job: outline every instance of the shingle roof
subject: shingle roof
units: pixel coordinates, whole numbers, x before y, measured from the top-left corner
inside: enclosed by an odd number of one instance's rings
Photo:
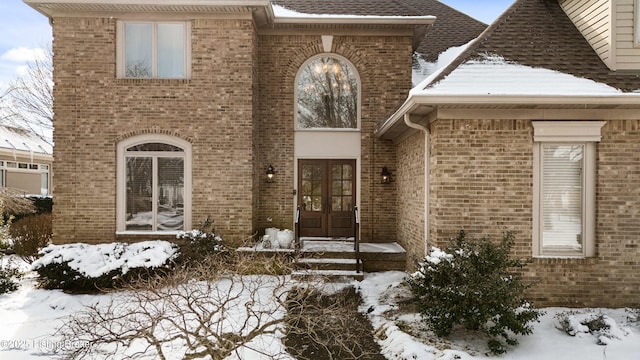
[[[427,30],[426,35],[417,48],[417,52],[421,54],[429,61],[435,61],[439,54],[450,47],[459,46],[466,43],[480,35],[487,25],[436,0],[325,0],[321,1],[313,0],[274,0],[273,3],[298,12],[312,14],[359,15],[390,16],[419,16],[432,15],[437,17],[436,22]]]
[[[640,89],[640,74],[612,71],[606,66],[560,6],[556,0],[518,0],[482,34],[480,38],[430,84],[434,84],[444,78],[460,65],[470,60],[479,60],[487,54],[499,55],[507,61],[536,68],[543,68],[553,70],[602,83],[627,92]]]

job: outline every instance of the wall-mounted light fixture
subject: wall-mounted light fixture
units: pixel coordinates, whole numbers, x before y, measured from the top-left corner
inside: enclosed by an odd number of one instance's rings
[[[275,174],[275,170],[272,165],[269,165],[266,172],[267,177],[267,181],[268,183],[272,183],[274,181],[273,179]]]
[[[387,167],[386,166],[382,168],[381,175],[381,183],[384,184],[389,184],[391,181],[391,174]]]

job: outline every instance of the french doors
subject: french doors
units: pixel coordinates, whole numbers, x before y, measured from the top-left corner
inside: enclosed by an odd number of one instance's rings
[[[300,159],[298,165],[298,203],[300,207],[300,236],[315,237],[354,237],[354,219],[353,212],[356,202],[356,164],[354,159],[316,159],[312,160]]]

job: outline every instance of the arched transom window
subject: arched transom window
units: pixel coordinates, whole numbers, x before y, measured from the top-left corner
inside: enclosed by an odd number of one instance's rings
[[[163,139],[154,139],[142,138],[137,141],[126,141],[120,144],[119,149],[120,185],[118,214],[120,218],[118,226],[120,231],[164,232],[184,230],[188,222],[185,218],[189,213],[189,194],[190,172],[188,164],[190,151],[189,145],[174,141],[168,142]]]
[[[336,56],[322,56],[310,60],[301,67],[296,80],[296,116],[298,129],[330,128],[337,129],[358,129],[359,89],[359,84],[357,72],[350,63]]]

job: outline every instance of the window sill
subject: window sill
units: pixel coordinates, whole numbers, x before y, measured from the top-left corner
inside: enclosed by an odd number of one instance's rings
[[[558,255],[553,256],[551,255],[542,255],[540,256],[535,256],[532,258],[534,264],[546,265],[561,264],[584,264],[586,265],[590,264],[594,264],[598,261],[596,257]]]
[[[173,236],[177,235],[180,231],[116,231],[116,235],[120,235],[133,236],[138,235],[145,236],[162,235],[164,236],[169,235],[173,235]]]
[[[300,132],[361,132],[360,128],[355,129],[349,128],[348,129],[342,128],[296,128],[295,131]]]
[[[118,77],[115,81],[119,84],[189,84],[191,79],[187,78],[122,78]]]

